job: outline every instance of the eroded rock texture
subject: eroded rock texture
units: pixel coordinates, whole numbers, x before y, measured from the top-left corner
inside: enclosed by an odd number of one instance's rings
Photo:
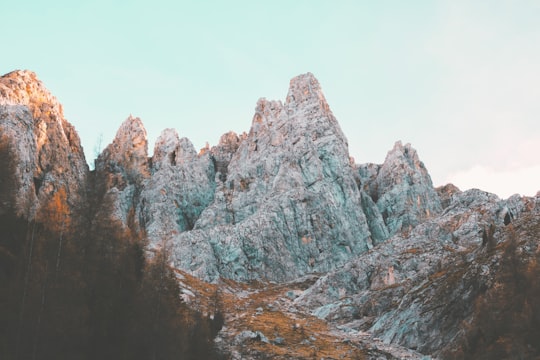
[[[386,159],[382,165],[365,164],[358,167],[359,174],[363,188],[371,197],[377,205],[378,209],[384,220],[390,236],[402,231],[409,231],[424,220],[437,215],[441,212],[441,201],[433,187],[431,179],[424,165],[419,159],[416,150],[412,148],[410,144],[403,145],[399,140],[387,155]]]
[[[129,118],[122,126],[113,142],[96,161],[97,178],[105,194],[103,201],[111,216],[128,228],[136,227],[139,232],[144,231],[150,242],[150,249],[167,248],[174,265],[207,280],[215,280],[221,276],[237,280],[289,280],[308,273],[329,271],[395,234],[409,232],[417,225],[442,211],[441,201],[422,162],[413,147],[397,142],[382,165],[369,164],[357,165],[351,163],[347,141],[329,107],[318,82],[312,74],[308,73],[292,79],[285,103],[260,99],[257,104],[249,133],[240,135],[231,132],[223,135],[217,147],[202,149],[198,154],[188,139],[180,138],[174,130],[166,129],[157,141],[152,159],[147,160],[146,135],[140,119]]]
[[[3,167],[0,177],[0,213],[10,212],[30,220],[38,218],[46,219],[52,207],[60,207],[64,218],[59,221],[67,224],[71,222],[73,214],[85,206],[87,185],[88,168],[78,135],[72,125],[67,122],[63,114],[62,107],[31,71],[15,71],[0,77],[0,155]]]
[[[194,231],[180,234],[173,240],[173,256],[176,266],[189,270],[207,279],[213,279],[219,275],[239,280],[262,279],[278,281],[294,278],[305,273],[327,271],[334,268],[353,256],[367,250],[372,242],[367,222],[361,206],[361,193],[356,185],[345,138],[325,99],[317,80],[309,73],[292,79],[286,102],[259,100],[249,134],[240,140],[229,134],[214,151],[219,168],[214,199],[195,224]],[[212,249],[211,253],[192,251],[197,248]],[[223,166],[228,159],[222,152],[233,154],[227,166]]]
[[[215,173],[213,160],[209,153],[197,154],[191,142],[186,138],[179,139],[177,132],[172,129],[165,129],[156,142],[150,170],[152,175],[144,182],[139,210],[143,215],[146,232],[152,248],[170,245],[173,238],[180,233],[192,230],[201,213],[212,201],[214,197],[215,181]]]
[[[521,198],[517,196],[502,201],[492,194],[476,190],[460,192],[453,186],[453,195],[443,213],[419,224],[406,234],[397,234],[369,251],[360,255],[341,268],[321,277],[319,281],[297,298],[296,303],[300,308],[311,309],[312,313],[331,322],[341,324],[342,329],[367,332],[387,343],[395,343],[421,352],[445,358],[455,352],[457,348],[471,339],[469,324],[474,323],[478,314],[478,298],[500,286],[497,274],[508,271],[504,262],[505,251],[516,239],[516,229],[538,226],[539,198]],[[533,264],[538,254],[538,236],[529,232],[517,231],[521,234],[516,252],[524,264]]]
[[[150,176],[148,157],[148,144],[146,131],[141,120],[130,115],[121,125],[112,143],[107,146],[95,161],[95,176],[94,195],[97,199],[94,210],[97,221],[109,221],[114,223],[124,231],[131,231],[137,233],[143,232],[144,228],[136,214],[137,206],[140,200],[140,194],[144,183]]]

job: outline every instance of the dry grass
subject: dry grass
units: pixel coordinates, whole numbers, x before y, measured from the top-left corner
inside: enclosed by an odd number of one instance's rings
[[[219,294],[219,301],[224,313],[227,330],[223,335],[227,342],[233,342],[235,337],[243,331],[247,330],[262,333],[270,341],[266,342],[254,339],[245,341],[241,346],[249,353],[259,353],[266,358],[279,359],[364,359],[366,355],[359,345],[333,334],[325,322],[309,314],[288,311],[286,304],[292,300],[287,297],[287,292],[297,290],[304,290],[314,282],[315,278],[296,283],[275,285],[255,282],[249,284],[239,283],[226,279],[220,280],[219,285],[206,283],[182,271],[175,270],[182,286],[195,294],[188,303],[202,312],[212,312],[215,307],[216,294]]]
[[[416,254],[422,252],[422,249],[418,248],[408,248],[410,249],[406,249],[403,253],[408,254]]]
[[[434,280],[439,278],[447,274],[447,270],[443,270],[439,271],[430,275],[430,280]]]
[[[312,358],[339,359],[363,358],[363,352],[353,345],[331,335],[325,322],[313,317],[300,317],[279,311],[265,311],[258,313],[253,313],[241,319],[235,326],[239,329],[249,329],[253,331],[261,331],[271,342],[254,341],[251,345],[253,349],[269,355],[273,358],[277,356],[285,358],[289,357],[304,358],[308,359]],[[279,339],[283,339],[281,344]]]

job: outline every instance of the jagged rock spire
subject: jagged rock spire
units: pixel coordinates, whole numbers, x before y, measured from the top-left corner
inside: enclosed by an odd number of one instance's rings
[[[286,99],[286,105],[298,107],[302,104],[305,106],[310,103],[317,102],[325,110],[329,109],[328,105],[322,91],[322,89],[318,81],[312,73],[308,72],[297,76],[290,80],[289,90]]]
[[[121,166],[126,171],[125,175],[131,178],[139,174],[143,176],[148,173],[148,165],[147,161],[148,155],[148,145],[147,134],[143,124],[140,118],[130,115],[121,125],[112,143],[107,146],[99,156],[96,162],[96,170],[101,171],[104,166],[109,166],[113,171],[116,167]]]
[[[376,203],[391,235],[401,231],[409,231],[422,220],[441,213],[442,208],[440,199],[434,188],[430,177],[424,165],[419,159],[417,152],[410,144],[404,145],[398,140],[391,151],[389,151],[383,164],[379,166],[369,164],[361,166],[360,172],[363,177],[364,185]]]
[[[151,175],[145,183],[141,192],[138,212],[144,220],[146,233],[148,237],[150,248],[160,248],[164,246],[173,246],[170,243],[175,236],[182,232],[192,230],[201,213],[214,198],[215,184],[214,165],[209,153],[198,155],[190,140],[186,138],[179,138],[178,133],[172,129],[165,129],[156,142],[152,162]]]
[[[95,161],[96,177],[97,179],[95,193],[99,197],[97,207],[97,217],[102,221],[107,221],[116,223],[118,227],[139,234],[144,232],[143,226],[135,215],[138,205],[140,192],[146,179],[150,176],[148,160],[148,144],[146,131],[140,118],[130,115],[121,125],[112,143],[107,146]]]
[[[174,242],[174,264],[206,278],[213,278],[218,272],[223,276],[241,280],[253,278],[279,280],[288,279],[314,271],[325,271],[336,266],[352,256],[368,249],[371,245],[370,233],[362,210],[360,193],[355,183],[349,157],[346,139],[327,105],[318,82],[310,73],[292,79],[285,104],[261,98],[257,103],[250,133],[238,142],[233,134],[226,137],[237,149],[228,161],[218,161],[220,175],[226,170],[226,176],[218,177],[223,183],[217,185],[214,201],[200,216],[193,231],[180,234]],[[189,248],[209,246],[213,249],[213,258],[204,253],[194,254]]]

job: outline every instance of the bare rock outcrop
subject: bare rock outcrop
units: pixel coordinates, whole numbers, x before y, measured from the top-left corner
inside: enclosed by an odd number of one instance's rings
[[[223,135],[222,135],[217,146],[212,147],[211,152],[212,157],[215,165],[215,170],[220,182],[224,182],[227,180],[228,166],[231,161],[233,156],[238,149],[242,141],[248,137],[246,133],[241,134],[240,136],[233,132],[229,132]]]
[[[172,238],[180,233],[192,230],[201,213],[212,201],[214,197],[215,181],[214,163],[209,152],[197,154],[193,145],[187,138],[179,138],[177,132],[172,129],[165,129],[156,142],[150,170],[151,175],[143,184],[139,207],[145,225],[146,233],[152,248],[159,248],[168,243]]]
[[[140,193],[144,182],[150,175],[148,159],[148,144],[146,131],[141,120],[130,115],[121,125],[112,143],[107,146],[95,161],[95,187],[94,191],[97,201],[95,212],[97,221],[113,221],[125,230],[129,230],[139,233],[143,231],[143,227],[138,216],[136,216]]]
[[[426,219],[439,214],[442,210],[441,201],[434,188],[430,177],[424,165],[419,159],[417,152],[409,144],[403,145],[399,140],[387,155],[383,165],[366,164],[358,166],[361,185],[377,205],[390,235],[403,231],[407,232]]]
[[[125,227],[145,232],[152,248],[167,247],[174,265],[207,280],[215,280],[221,276],[239,280],[289,280],[308,273],[329,271],[398,232],[409,231],[420,222],[441,211],[440,199],[433,188],[427,171],[410,145],[396,144],[383,165],[353,165],[349,156],[347,141],[329,107],[318,82],[311,73],[292,78],[285,103],[263,99],[258,101],[249,133],[239,136],[232,132],[223,135],[216,147],[203,149],[198,155],[188,139],[180,139],[174,130],[165,130],[157,141],[152,160],[147,160],[146,135],[139,119],[129,118],[122,126],[113,142],[96,161],[97,180],[102,182],[103,202],[111,215]]]
[[[181,234],[173,240],[173,256],[175,265],[210,280],[217,274],[239,280],[264,279],[277,281],[289,279],[311,272],[329,271],[354,256],[367,250],[371,245],[370,231],[361,204],[361,194],[356,184],[349,158],[347,141],[328,106],[318,82],[311,73],[292,78],[285,105],[278,101],[259,100],[249,134],[239,144],[227,167],[226,176],[218,176],[214,201],[201,215],[191,232]],[[190,249],[199,245],[213,248],[213,258],[204,253],[192,254]],[[233,135],[231,140],[223,143],[238,144]],[[223,174],[224,169],[221,165],[219,173]],[[222,159],[217,164],[225,164]]]
[[[453,196],[443,213],[422,222],[408,234],[399,233],[365,253],[361,254],[339,269],[325,275],[295,300],[296,304],[303,309],[311,309],[312,313],[333,323],[341,324],[340,328],[364,332],[389,344],[395,343],[428,354],[445,357],[456,349],[468,335],[468,326],[477,316],[476,300],[486,292],[497,288],[496,275],[503,270],[502,265],[505,249],[516,235],[515,227],[537,223],[540,203],[538,198],[522,198],[517,196],[503,201],[494,195],[478,190],[460,192],[451,186]],[[537,240],[533,234],[526,234],[521,237],[518,250],[523,262],[533,261],[538,248]]]
[[[65,223],[72,222],[72,215],[86,205],[86,196],[88,169],[78,135],[73,127],[64,117],[62,107],[32,71],[15,71],[0,77],[0,156],[4,164],[0,181],[0,213],[10,212],[28,219],[47,219],[47,213],[53,207],[62,207],[61,212],[66,218],[60,221]]]

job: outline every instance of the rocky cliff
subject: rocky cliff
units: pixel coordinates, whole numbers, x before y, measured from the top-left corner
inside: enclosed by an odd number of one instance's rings
[[[442,214],[423,222],[404,235],[398,234],[366,253],[360,255],[341,268],[323,276],[315,284],[296,299],[296,304],[322,318],[337,322],[348,331],[367,331],[389,343],[398,343],[426,354],[447,355],[455,346],[456,341],[466,335],[467,323],[473,322],[475,300],[495,284],[497,272],[504,271],[501,266],[504,249],[508,245],[517,225],[517,219],[522,219],[530,225],[538,222],[539,198],[513,198],[501,200],[490,194],[476,190],[471,190],[463,193],[456,193]],[[538,234],[528,234],[520,238],[522,262],[529,263],[538,255]],[[515,219],[516,225],[509,222],[508,218]]]
[[[173,256],[178,267],[191,270],[212,281],[217,274],[239,280],[289,280],[309,272],[325,272],[338,266],[353,256],[367,250],[372,242],[366,219],[362,210],[360,192],[355,183],[353,169],[349,161],[347,142],[325,100],[317,80],[310,73],[293,79],[285,103],[260,99],[257,105],[250,132],[239,144],[226,168],[216,178],[216,190],[213,201],[202,213],[191,232],[180,234],[173,242]],[[189,249],[200,244],[212,249],[212,259],[188,257]],[[212,150],[217,152],[223,144]]]
[[[327,272],[397,233],[405,233],[421,222],[441,213],[441,203],[425,167],[412,147],[397,142],[382,165],[358,165],[351,163],[347,141],[329,107],[318,82],[311,73],[292,78],[285,103],[260,99],[257,104],[249,133],[239,136],[233,133],[225,134],[217,146],[197,153],[187,138],[180,139],[174,130],[165,130],[156,143],[153,157],[147,162],[145,132],[139,119],[130,118],[125,121],[113,142],[96,161],[97,178],[106,184],[111,215],[126,227],[143,227],[152,248],[167,248],[176,267],[186,270],[206,280],[214,281],[221,276],[237,280],[290,280],[309,273]]]
[[[94,206],[94,210],[97,221],[111,221],[124,231],[130,231],[134,233],[142,233],[144,230],[135,214],[144,181],[148,179],[150,174],[149,166],[147,134],[140,119],[129,116],[121,125],[112,143],[107,146],[95,161],[95,168],[93,194],[98,200]]]
[[[167,248],[176,267],[186,270],[206,280],[215,281],[221,276],[237,280],[290,280],[307,273],[328,271],[370,248],[373,243],[368,221],[377,229],[374,237],[377,241],[386,238],[387,232],[374,205],[364,199],[356,181],[356,170],[350,162],[346,140],[325,99],[317,80],[309,73],[292,79],[285,103],[263,99],[258,102],[249,133],[241,136],[231,133],[224,135],[217,146],[197,153],[187,138],[180,139],[174,130],[165,130],[157,141],[153,157],[147,163],[144,131],[138,119],[130,118],[125,121],[112,144],[101,154],[96,163],[97,176],[106,186],[108,212],[126,227],[142,225],[152,248]],[[373,210],[368,220],[362,210]],[[129,219],[130,210],[136,218]]]
[[[88,168],[78,135],[73,127],[64,117],[62,107],[31,71],[15,71],[0,77],[0,150],[4,164],[0,178],[0,213],[10,212],[31,220],[38,218],[47,218],[48,208],[62,206],[65,218],[60,221],[66,224],[72,221],[71,215],[79,211],[86,201]]]
[[[15,71],[0,78],[0,153],[4,170],[0,176],[0,214],[11,213],[28,220],[46,220],[51,206],[62,207],[62,227],[84,213],[96,226],[106,221],[127,235],[147,239],[147,255],[165,249],[185,288],[184,299],[194,306],[202,306],[193,297],[198,290],[204,299],[210,286],[229,293],[228,326],[220,334],[221,347],[234,358],[260,357],[263,352],[279,358],[279,348],[288,342],[279,334],[287,334],[298,343],[287,343],[292,358],[309,358],[303,351],[325,346],[316,340],[322,330],[299,330],[297,322],[324,325],[329,341],[348,339],[341,358],[356,356],[392,358],[420,358],[422,353],[444,358],[459,357],[507,337],[487,332],[479,304],[509,288],[506,270],[510,258],[517,274],[526,280],[539,258],[538,227],[540,198],[513,197],[503,200],[477,189],[463,192],[451,184],[434,189],[428,172],[412,145],[397,142],[382,164],[354,164],[348,154],[348,144],[314,76],[309,73],[292,78],[285,101],[258,100],[249,132],[239,135],[231,132],[223,135],[217,145],[196,151],[192,143],[172,129],[165,129],[156,142],[153,155],[149,158],[146,132],[141,119],[130,116],[121,125],[112,143],[96,159],[94,172],[89,172],[76,131],[62,116],[62,108],[30,71]],[[508,339],[523,356],[533,353],[534,345]],[[261,289],[245,287],[255,279],[260,284],[274,284],[261,303]],[[241,320],[247,316],[263,319],[259,327]],[[295,328],[293,333],[282,326],[291,322]],[[538,316],[537,309],[529,306],[531,317]],[[263,326],[264,321],[275,324],[273,330]],[[190,289],[187,279],[194,274],[192,285]]]

